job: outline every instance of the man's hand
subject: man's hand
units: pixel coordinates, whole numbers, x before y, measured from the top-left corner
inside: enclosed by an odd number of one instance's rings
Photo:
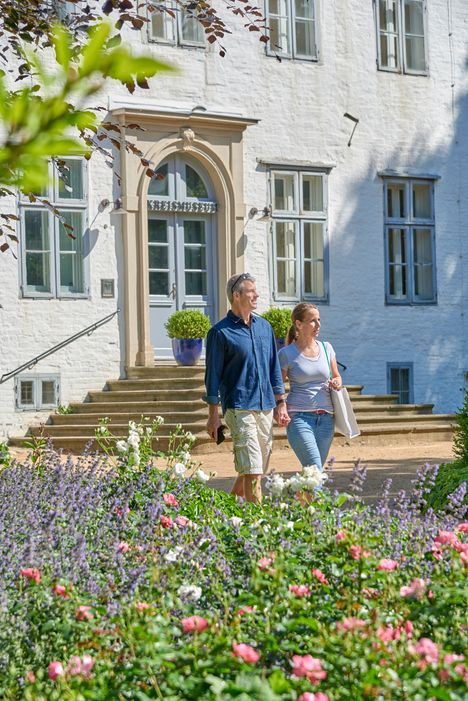
[[[282,402],[274,410],[274,418],[278,425],[284,427],[288,425],[290,421],[290,418],[288,414],[287,409],[286,403]]]
[[[209,417],[207,423],[207,431],[210,437],[214,440],[216,440],[218,428],[221,426],[221,420],[219,414],[217,405],[209,405]]]

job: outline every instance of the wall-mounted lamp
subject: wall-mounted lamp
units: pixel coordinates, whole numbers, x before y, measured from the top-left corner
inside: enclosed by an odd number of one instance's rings
[[[351,145],[352,140],[355,131],[360,120],[349,113],[347,111],[343,116],[348,119],[354,123],[354,127],[353,128],[347,144],[349,148]]]
[[[116,200],[112,201],[106,198],[100,201],[99,207],[99,211],[101,212],[111,205],[113,205],[113,208],[110,213],[113,214],[124,214],[127,212],[122,207],[122,201],[119,197]]]
[[[266,206],[261,210],[253,206],[249,211],[248,216],[249,219],[253,219],[259,214],[257,221],[262,222],[270,222],[272,219],[272,211],[270,206]]]

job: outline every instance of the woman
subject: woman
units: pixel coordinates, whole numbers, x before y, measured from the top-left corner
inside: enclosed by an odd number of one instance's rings
[[[284,381],[289,378],[290,390],[287,399],[287,407],[290,420],[286,429],[289,442],[302,466],[315,465],[322,471],[326,460],[334,434],[333,406],[330,395],[330,388],[338,389],[343,385],[336,361],[335,353],[330,343],[317,341],[320,330],[320,312],[314,304],[300,303],[292,310],[292,325],[287,336],[287,345],[278,353]]]

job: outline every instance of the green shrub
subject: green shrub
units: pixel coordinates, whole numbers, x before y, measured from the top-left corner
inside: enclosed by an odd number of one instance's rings
[[[454,439],[453,446],[454,454],[458,461],[460,461],[463,466],[468,466],[468,391],[466,391],[463,405],[457,414],[456,421],[456,425],[454,433]]]
[[[447,503],[447,498],[463,483],[468,484],[468,390],[465,394],[464,402],[456,416],[456,425],[454,431],[453,450],[456,460],[451,463],[441,465],[433,488],[427,498],[428,505],[435,509],[444,508]],[[468,503],[468,493],[465,497],[465,503]]]
[[[210,318],[200,311],[192,310],[182,310],[176,312],[170,316],[165,324],[165,327],[170,338],[183,339],[205,339],[211,326]]]
[[[273,329],[276,338],[285,338],[292,324],[291,315],[291,310],[287,308],[272,307],[262,314],[262,317],[270,323]]]
[[[442,509],[446,506],[448,497],[464,482],[468,484],[468,464],[464,464],[459,461],[454,462],[441,465],[433,488],[427,497],[427,504],[436,510]],[[465,503],[468,504],[468,493],[465,497]]]

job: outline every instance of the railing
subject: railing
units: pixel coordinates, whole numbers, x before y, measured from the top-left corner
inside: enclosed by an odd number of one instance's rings
[[[1,376],[0,383],[1,384],[12,378],[20,373],[24,370],[30,369],[35,366],[38,362],[59,350],[65,347],[81,337],[85,335],[90,335],[99,327],[107,323],[117,315],[120,311],[118,308],[117,310],[86,328],[58,344],[27,362],[18,367],[14,370]]]

